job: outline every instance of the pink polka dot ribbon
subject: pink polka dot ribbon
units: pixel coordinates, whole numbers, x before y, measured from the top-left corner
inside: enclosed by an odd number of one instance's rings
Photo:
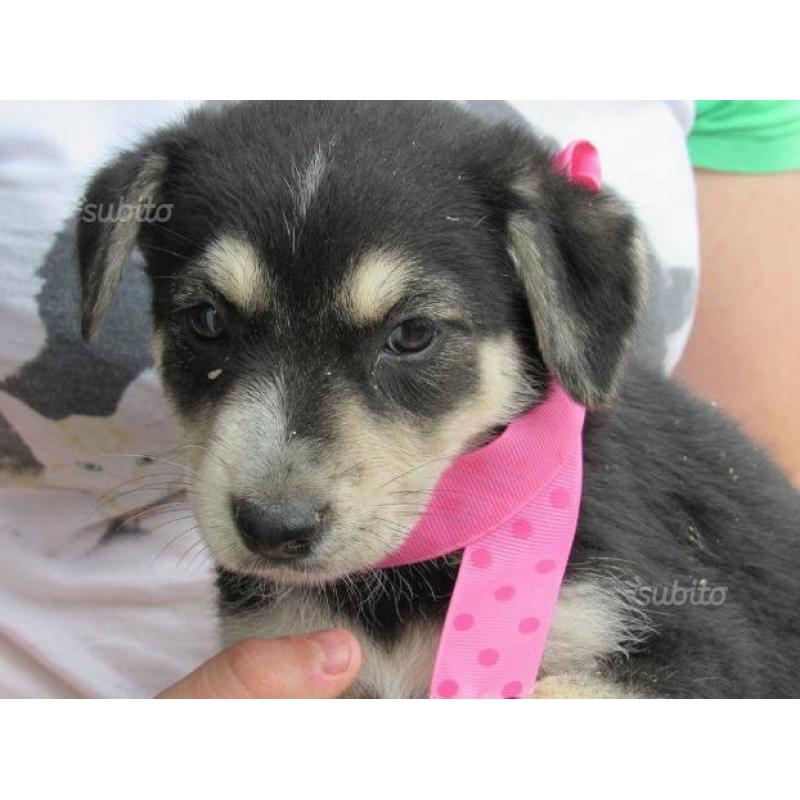
[[[394,566],[428,560],[463,548],[462,561],[444,624],[434,669],[430,696],[441,698],[507,698],[523,696],[532,690],[574,536],[581,493],[582,458],[581,433],[585,411],[554,382],[545,402],[514,421],[493,443],[458,458],[437,483],[429,505],[403,545],[380,566]]]
[[[570,398],[558,383],[553,382],[544,401],[511,423],[491,444],[457,458],[438,481],[427,509],[399,549],[379,566],[389,567],[420,562],[463,549],[462,561],[441,634],[430,690],[431,698],[517,698],[529,694],[533,688],[575,533],[582,488],[582,433],[585,409]],[[598,153],[589,142],[574,142],[559,154],[554,166],[588,189],[600,188]]]

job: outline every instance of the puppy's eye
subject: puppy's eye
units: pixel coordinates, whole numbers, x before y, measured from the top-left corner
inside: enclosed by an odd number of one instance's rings
[[[187,309],[186,314],[188,326],[195,335],[203,339],[211,340],[220,338],[225,330],[224,322],[220,313],[211,303],[202,303]]]
[[[391,332],[384,349],[391,354],[400,356],[420,353],[429,348],[435,338],[437,331],[432,322],[423,318],[412,318],[399,325]]]

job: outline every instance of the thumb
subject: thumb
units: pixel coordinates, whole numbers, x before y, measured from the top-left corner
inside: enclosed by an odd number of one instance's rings
[[[287,637],[270,640],[262,639],[249,639],[238,643],[211,658],[185,678],[159,694],[157,698],[178,699],[201,698],[331,698],[339,696],[355,679],[361,663],[361,651],[355,636],[344,630],[327,630],[313,633],[303,637]]]

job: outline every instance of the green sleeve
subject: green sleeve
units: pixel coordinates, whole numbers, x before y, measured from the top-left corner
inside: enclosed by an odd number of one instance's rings
[[[755,101],[749,100],[729,100],[709,101],[696,101],[695,121],[688,140],[690,156],[695,167],[719,171],[745,173],[769,173],[800,169],[800,101],[788,100]]]

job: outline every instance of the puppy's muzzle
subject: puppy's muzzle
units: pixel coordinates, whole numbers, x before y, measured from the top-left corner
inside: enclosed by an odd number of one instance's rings
[[[324,510],[304,501],[260,504],[249,500],[232,498],[231,502],[235,521],[243,541],[251,552],[269,559],[283,561],[299,559],[308,555],[323,533],[325,518]]]

